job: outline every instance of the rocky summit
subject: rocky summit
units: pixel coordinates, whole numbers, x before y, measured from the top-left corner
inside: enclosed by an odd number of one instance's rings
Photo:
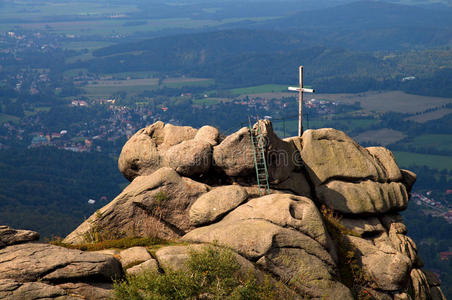
[[[256,122],[252,129],[244,128],[224,138],[215,127],[205,126],[199,129],[176,126],[159,122],[138,131],[123,147],[118,163],[120,171],[131,183],[112,201],[90,217],[64,239],[64,243],[75,245],[88,243],[94,237],[108,240],[129,237],[149,237],[172,241],[177,245],[163,246],[151,254],[145,247],[135,247],[123,250],[112,249],[95,252],[77,250],[36,242],[39,237],[36,233],[0,227],[0,298],[27,299],[57,298],[62,299],[100,299],[110,297],[112,279],[149,270],[158,273],[183,268],[190,252],[207,244],[232,249],[242,269],[260,276],[267,275],[281,282],[294,293],[293,298],[305,299],[445,299],[435,274],[425,270],[414,241],[407,236],[407,230],[399,212],[407,208],[411,189],[417,177],[413,172],[399,169],[391,152],[383,147],[363,148],[343,132],[329,128],[305,131],[302,137],[281,139],[274,133],[270,120]],[[264,190],[257,185],[254,148],[252,142],[259,132],[262,136],[269,188]]]

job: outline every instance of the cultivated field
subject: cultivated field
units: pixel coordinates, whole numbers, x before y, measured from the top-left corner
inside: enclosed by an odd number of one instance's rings
[[[452,99],[450,98],[431,97],[407,94],[400,91],[392,91],[388,92],[371,92],[355,94],[316,94],[316,99],[324,99],[332,101],[335,101],[347,104],[353,104],[360,101],[361,106],[365,112],[374,112],[381,113],[390,112],[411,113],[422,112],[428,109],[438,107],[448,103],[452,103]]]
[[[4,123],[5,122],[17,122],[21,119],[18,117],[16,117],[11,115],[0,113],[0,124]]]
[[[272,93],[276,93],[283,92],[287,91],[288,85],[266,84],[265,85],[261,85],[242,88],[238,88],[229,90],[233,95],[248,95],[253,94]]]
[[[446,109],[442,109],[413,116],[403,119],[405,120],[409,120],[414,121],[420,123],[425,123],[429,121],[439,119],[447,115],[452,113],[452,109],[444,108]]]
[[[404,168],[408,168],[412,166],[427,166],[431,168],[441,170],[443,169],[452,170],[452,156],[431,155],[406,152],[393,151],[393,153],[399,166]]]
[[[227,18],[219,20],[180,18],[136,19],[131,20],[129,15],[139,11],[136,4],[115,4],[111,3],[106,5],[105,2],[97,3],[94,1],[66,1],[62,2],[51,0],[49,1],[8,1],[3,4],[0,11],[0,20],[9,20],[0,24],[0,31],[8,31],[18,27],[31,30],[50,30],[56,33],[82,35],[127,35],[139,32],[150,32],[176,28],[194,29],[215,26],[243,21],[264,21],[273,18],[269,17]]]
[[[206,87],[213,84],[215,82],[211,79],[199,78],[184,78],[170,78],[163,80],[160,86],[158,84],[160,79],[154,78],[145,78],[125,80],[99,80],[91,82],[83,88],[86,92],[88,97],[109,97],[115,93],[123,91],[130,95],[136,95],[148,90],[156,89],[161,87],[174,88],[180,88],[184,86],[201,86]]]
[[[448,152],[452,154],[452,135],[444,134],[428,134],[424,135],[421,135],[407,141],[403,144],[413,149],[435,149],[435,150]]]
[[[359,102],[362,108],[365,113],[383,113],[388,112],[413,113],[422,112],[432,108],[437,108],[445,104],[452,103],[452,98],[431,97],[407,94],[400,91],[391,91],[387,92],[370,92],[354,94],[304,94],[305,101],[312,99],[333,101],[351,105]],[[249,98],[280,99],[287,97],[297,97],[297,92],[286,92],[288,85],[263,85],[252,87],[229,90],[234,94],[239,94],[243,97],[248,96]],[[438,119],[451,112],[452,110],[448,109],[440,109],[440,110],[411,117],[414,121],[423,122],[431,120]]]
[[[406,136],[405,134],[399,131],[394,130],[386,128],[382,128],[384,129],[366,131],[354,137],[354,138],[359,144],[364,142],[369,143],[375,143],[375,145],[379,145],[386,146],[397,142],[405,138]]]

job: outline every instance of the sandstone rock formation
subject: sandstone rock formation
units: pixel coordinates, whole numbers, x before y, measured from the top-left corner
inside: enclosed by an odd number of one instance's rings
[[[3,247],[11,245],[18,244],[31,241],[39,240],[39,233],[33,231],[25,230],[18,230],[11,228],[12,227],[2,225],[1,227],[0,225],[0,249]]]
[[[26,242],[21,244],[11,245],[0,249],[0,299],[48,299],[52,298],[65,299],[79,299],[84,296],[93,299],[109,299],[112,286],[112,279],[122,277],[121,265],[112,256],[98,253],[92,253],[68,249],[47,244]]]
[[[163,167],[151,175],[136,177],[124,191],[111,202],[81,224],[76,230],[66,237],[65,242],[70,243],[81,243],[88,240],[94,235],[100,235],[108,239],[129,236],[148,236],[154,234],[158,237],[168,239],[178,238],[194,227],[190,222],[189,211],[192,204],[203,194],[211,188],[206,185],[181,176],[171,168]]]
[[[52,248],[55,253],[64,253],[63,265],[54,266],[51,259],[45,256],[48,245],[30,243],[37,235],[18,231],[13,239],[9,229],[0,226],[0,265],[0,270],[9,269],[0,275],[0,296],[10,297],[30,292],[37,298],[70,297],[69,293],[86,295],[89,291],[100,298],[108,293],[108,277],[117,276],[123,272],[129,274],[137,274],[146,270],[157,273],[184,268],[190,252],[208,245],[232,249],[244,272],[250,272],[260,279],[266,274],[283,283],[297,298],[322,299],[445,299],[435,275],[421,269],[423,264],[414,241],[407,236],[407,231],[399,212],[407,208],[411,189],[417,176],[408,170],[400,170],[390,150],[380,147],[363,148],[343,132],[328,128],[305,131],[303,136],[281,140],[276,136],[269,121],[258,121],[251,130],[243,128],[220,141],[216,128],[205,126],[198,130],[190,127],[179,127],[158,122],[139,131],[125,144],[119,159],[119,170],[132,182],[120,195],[84,222],[63,241],[70,244],[88,243],[94,238],[155,237],[184,243],[177,246],[164,246],[153,253],[142,247],[123,250],[106,250],[90,253]],[[262,132],[271,194],[265,195],[257,187],[251,136],[255,136]],[[43,249],[37,262],[33,250],[27,254],[25,249]],[[30,258],[21,260],[13,253],[22,253]],[[37,267],[32,270],[30,264],[32,260]],[[86,278],[97,278],[92,282],[87,282]]]
[[[175,169],[186,176],[192,176],[201,174],[207,171],[211,167],[212,151],[212,147],[217,144],[219,137],[219,132],[216,128],[209,126],[205,126],[198,130],[190,127],[181,127],[175,126],[161,122],[156,123],[140,130],[134,135],[129,140],[123,147],[118,163],[119,168],[125,177],[131,181],[136,177],[142,175],[149,175],[160,168],[167,166]]]
[[[150,205],[153,193],[166,188],[167,182],[172,182],[179,192],[172,193],[167,208],[160,221],[161,225],[153,234],[159,237],[181,237],[182,241],[193,243],[215,243],[232,249],[262,272],[266,272],[288,284],[301,295],[311,298],[333,296],[348,300],[364,291],[379,299],[397,299],[405,297],[424,299],[442,294],[436,283],[430,283],[421,268],[422,264],[415,244],[406,234],[406,228],[397,212],[406,209],[411,188],[417,178],[413,172],[399,169],[391,152],[383,147],[363,148],[343,132],[333,129],[307,130],[302,136],[281,140],[276,136],[269,121],[258,121],[251,130],[243,128],[220,141],[217,131],[208,126],[198,130],[156,123],[138,132],[124,147],[120,160],[120,169],[127,178],[138,176],[120,196],[99,212],[103,215],[111,216],[96,223],[98,227],[113,230],[108,224],[127,232],[127,224],[131,218],[146,225],[158,209]],[[271,195],[259,195],[256,183],[251,135],[256,136],[259,131],[263,135]],[[165,266],[169,264],[178,269],[188,254],[182,248],[168,249],[157,252],[157,259]],[[77,243],[91,227],[88,220],[66,238],[66,242]],[[322,205],[342,225],[332,233],[319,209]],[[356,269],[352,283],[343,277],[344,259]],[[146,207],[147,215],[123,214],[134,206]],[[168,224],[179,229],[169,234]],[[125,167],[124,161],[132,162]],[[169,138],[170,131],[175,137]]]

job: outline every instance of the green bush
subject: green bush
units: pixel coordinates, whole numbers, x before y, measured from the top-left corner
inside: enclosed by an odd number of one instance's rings
[[[262,282],[258,282],[256,278],[253,274],[240,274],[240,266],[232,251],[216,247],[206,246],[202,251],[196,252],[191,252],[189,258],[186,263],[186,269],[177,271],[169,271],[164,274],[159,274],[147,272],[136,276],[127,276],[125,280],[115,282],[114,287],[114,299],[131,299],[135,300],[148,299],[259,299],[278,299],[283,293],[287,293],[279,282],[272,281],[268,277]],[[283,299],[291,298],[284,294]]]

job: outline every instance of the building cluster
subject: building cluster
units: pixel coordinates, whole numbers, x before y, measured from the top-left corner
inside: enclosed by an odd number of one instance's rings
[[[443,217],[447,222],[452,223],[452,208],[436,200],[431,197],[431,191],[427,191],[425,195],[418,193],[413,192],[411,196],[413,201],[418,205],[423,207],[427,209],[432,213],[430,214],[439,217]],[[449,191],[446,191],[446,195],[447,193]]]
[[[246,96],[233,99],[233,103],[251,108],[258,107],[266,111],[271,111],[275,109],[283,110],[289,107],[289,103],[296,104],[293,100],[293,96],[285,96],[276,98],[259,96],[254,96],[250,97]],[[310,111],[315,114],[320,115],[334,114],[336,110],[339,103],[332,101],[312,99],[304,101],[304,107]]]
[[[23,118],[18,122],[5,122],[0,125],[0,149],[7,149],[10,145],[18,144],[32,148],[51,146],[66,150],[77,152],[98,151],[103,151],[105,146],[110,142],[123,141],[131,136],[139,129],[158,120],[158,115],[154,116],[151,110],[145,107],[128,107],[122,106],[110,105],[105,108],[106,111],[103,118],[93,118],[89,122],[85,122],[74,124],[68,124],[67,128],[50,129],[43,125],[42,118],[39,114]]]

